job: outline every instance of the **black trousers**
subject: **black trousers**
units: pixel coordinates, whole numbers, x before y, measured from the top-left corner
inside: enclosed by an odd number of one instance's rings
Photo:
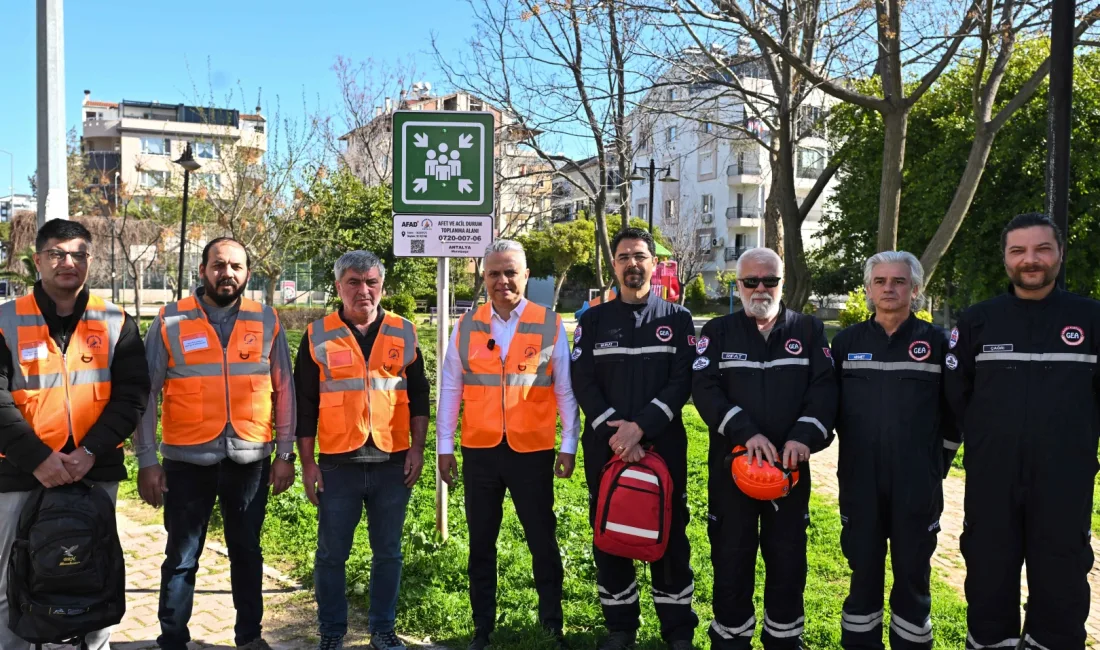
[[[896,650],[931,649],[933,645],[930,586],[931,558],[936,546],[942,502],[942,491],[931,506],[916,512],[908,505],[902,485],[895,491],[887,485],[880,489],[872,476],[841,483],[841,547],[852,571],[849,594],[845,601],[842,614],[842,647],[848,650],[884,650],[882,631],[886,552],[889,539],[893,578],[891,594],[890,647]]]
[[[656,450],[666,462],[673,482],[673,504],[669,542],[664,557],[650,565],[652,597],[661,628],[662,638],[669,643],[679,640],[692,640],[699,619],[692,608],[694,585],[690,559],[691,549],[686,533],[689,516],[687,505],[685,440],[670,438]],[[610,555],[593,546],[594,561],[597,569],[597,588],[607,628],[611,632],[636,632],[640,625],[640,606],[635,564],[631,559]],[[589,522],[594,526],[596,501],[603,467],[612,455],[606,441],[584,440],[585,469],[590,503]]]
[[[960,542],[967,569],[965,584],[968,628],[967,648],[980,649],[1024,638],[1025,649],[1076,650],[1084,648],[1086,639],[1085,623],[1091,606],[1088,574],[1094,561],[1090,538],[1093,481],[1097,470],[1095,457],[1061,459],[1061,463],[1035,464],[1025,472],[1032,477],[1025,485],[1016,478],[1019,474],[1012,465],[984,463],[982,457],[971,458],[973,450],[968,447],[964,531]],[[1029,594],[1023,633],[1020,618],[1020,570],[1026,561]]]
[[[471,603],[475,628],[478,634],[489,634],[495,628],[497,576],[497,540],[502,520],[505,490],[510,494],[532,555],[534,580],[539,599],[539,619],[544,626],[560,630],[563,622],[562,606],[563,568],[556,538],[556,518],[554,514],[553,471],[556,454],[554,450],[525,453],[515,452],[505,442],[493,448],[462,448],[463,464],[464,500],[470,538],[468,571]]]
[[[801,637],[804,627],[803,595],[807,571],[806,548],[810,487],[808,466],[803,464],[800,481],[785,498],[772,502],[755,500],[742,493],[734,484],[727,464],[716,469],[712,464],[709,489],[710,509],[708,528],[714,574],[713,599],[714,617],[708,633],[714,648],[726,650],[749,650],[756,623],[753,599],[757,550],[762,552],[766,570],[764,598],[765,612],[762,640],[766,650],[801,649]]]

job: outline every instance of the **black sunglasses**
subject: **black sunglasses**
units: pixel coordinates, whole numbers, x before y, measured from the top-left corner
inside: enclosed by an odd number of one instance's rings
[[[781,278],[773,276],[762,277],[764,278],[751,277],[741,278],[740,280],[747,289],[757,289],[762,282],[766,288],[773,288],[777,287],[781,279]]]

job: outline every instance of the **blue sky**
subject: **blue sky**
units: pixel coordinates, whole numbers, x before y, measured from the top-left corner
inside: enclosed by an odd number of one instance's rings
[[[369,59],[394,61],[414,56],[419,78],[444,86],[430,50],[433,32],[446,50],[459,51],[474,31],[468,5],[461,0],[413,0],[402,3],[379,0],[337,0],[241,2],[161,2],[118,0],[109,3],[72,0],[65,3],[66,123],[79,129],[83,89],[91,89],[93,100],[155,100],[167,103],[190,103],[198,94],[221,99],[239,83],[246,96],[231,107],[251,111],[260,90],[269,115],[277,95],[286,113],[300,106],[303,92],[311,108],[319,102],[321,110],[338,111],[339,90],[331,68],[338,55],[357,61]],[[15,192],[29,192],[27,177],[36,167],[35,1],[31,0],[0,0],[0,89],[4,89],[0,113],[0,149],[14,153]],[[9,157],[0,153],[0,194],[8,194]]]

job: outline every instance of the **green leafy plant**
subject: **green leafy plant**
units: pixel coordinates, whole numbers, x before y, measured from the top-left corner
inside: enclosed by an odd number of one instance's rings
[[[865,291],[862,287],[854,291],[848,292],[848,299],[844,309],[840,311],[838,318],[842,327],[848,327],[863,321],[869,318],[871,313],[866,303],[866,298]]]

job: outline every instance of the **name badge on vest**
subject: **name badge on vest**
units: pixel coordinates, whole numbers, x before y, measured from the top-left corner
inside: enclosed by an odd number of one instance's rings
[[[209,343],[206,334],[187,335],[181,339],[184,353],[208,349]]]
[[[48,356],[48,348],[46,342],[39,341],[20,345],[20,356],[21,362],[28,362],[38,360],[45,360]]]

